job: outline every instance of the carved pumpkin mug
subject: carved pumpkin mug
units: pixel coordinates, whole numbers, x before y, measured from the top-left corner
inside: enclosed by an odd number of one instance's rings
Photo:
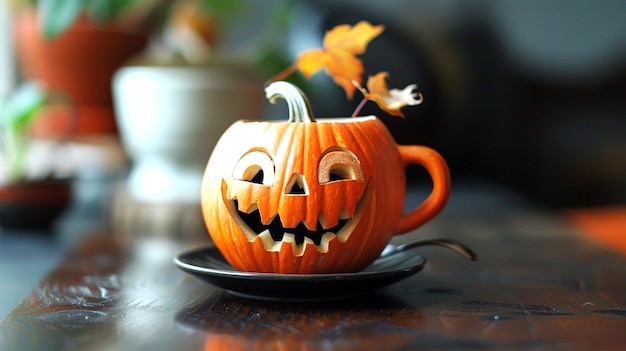
[[[238,270],[287,274],[296,273],[302,274],[352,272],[360,271],[377,258],[393,236],[415,229],[434,217],[446,205],[450,190],[450,178],[446,163],[439,153],[425,146],[398,146],[384,124],[374,116],[314,120],[306,99],[298,88],[286,82],[275,82],[266,88],[267,96],[274,103],[280,96],[288,102],[289,121],[238,121],[228,128],[216,145],[208,162],[202,182],[201,203],[204,220],[214,243],[230,264]],[[433,188],[426,200],[410,212],[403,213],[406,184],[405,169],[408,164],[422,165],[432,177]]]

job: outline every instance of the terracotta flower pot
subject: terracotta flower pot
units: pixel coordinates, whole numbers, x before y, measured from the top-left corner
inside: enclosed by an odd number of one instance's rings
[[[67,178],[57,179],[31,180],[8,184],[0,186],[0,227],[6,229],[48,230],[53,223],[63,212],[71,201],[71,195],[72,191],[71,180]]]
[[[26,77],[43,80],[51,89],[58,89],[69,94],[76,105],[78,116],[69,118],[67,114],[58,114],[45,117],[38,121],[40,129],[42,125],[54,129],[50,132],[54,134],[57,127],[64,134],[71,128],[75,134],[101,133],[115,133],[117,129],[112,106],[111,81],[113,74],[127,59],[143,50],[148,40],[147,32],[131,29],[115,24],[93,23],[85,17],[81,18],[60,36],[52,40],[44,40],[35,11],[24,11],[17,15],[15,21],[15,43],[21,67]]]

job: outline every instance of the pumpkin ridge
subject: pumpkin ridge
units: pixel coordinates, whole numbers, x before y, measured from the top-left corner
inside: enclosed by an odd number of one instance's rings
[[[235,247],[236,254],[229,250],[226,253],[227,260],[235,267],[244,267],[243,257],[247,257],[247,248],[241,247]],[[229,246],[229,242],[234,242],[238,239],[236,237],[241,229],[238,228],[236,223],[228,221],[226,224],[229,228],[229,234],[227,238],[218,237],[215,243],[218,247],[222,245]],[[217,218],[224,218],[229,215],[230,210],[226,207],[217,207],[218,214]],[[223,197],[227,190],[227,185],[226,181],[222,179],[221,184],[221,191],[215,196],[220,198],[219,201],[223,201]]]
[[[372,152],[377,153],[387,149],[387,145],[383,145],[379,148],[372,148],[368,145],[374,145],[387,144],[390,140],[385,135],[381,135],[378,131],[381,122],[376,119],[366,123],[358,123],[352,128],[346,128],[343,134],[348,137],[352,137],[355,144],[357,144],[360,150],[372,150]],[[361,231],[370,233],[375,228],[387,228],[384,222],[392,220],[397,222],[397,219],[388,219],[385,214],[395,204],[389,203],[397,200],[390,198],[387,194],[381,198],[376,191],[372,191],[369,200],[370,207],[369,214],[381,214],[369,216],[363,220]],[[393,183],[392,179],[384,173],[390,161],[385,155],[374,158],[385,162],[374,167],[379,169],[379,174],[368,174],[371,185],[374,189],[390,189],[392,184],[381,187],[382,183]],[[354,262],[365,260],[364,256],[368,256],[368,252],[372,251],[370,247],[366,247],[366,245],[359,245],[356,252],[351,253],[350,257],[346,257],[346,259]],[[384,246],[388,240],[388,236],[393,234],[393,230],[388,233],[373,233],[372,239],[376,239],[369,245],[377,245]],[[368,164],[367,158],[362,162],[367,162],[361,167],[364,169],[374,169],[373,165]],[[392,145],[394,149],[397,146]],[[371,128],[374,132],[370,131]]]
[[[275,140],[279,140],[276,155],[286,160],[283,164],[279,165],[281,169],[277,169],[277,176],[275,180],[274,187],[270,193],[271,199],[265,208],[273,211],[276,213],[284,213],[284,208],[288,207],[285,203],[286,198],[283,195],[286,184],[293,173],[293,169],[296,167],[293,162],[300,157],[293,156],[294,147],[297,147],[294,142],[297,138],[298,126],[300,123],[295,122],[280,124],[282,127],[280,131],[281,138]]]
[[[376,143],[365,143],[365,148],[361,140],[364,139],[364,135],[356,136],[354,130],[346,125],[342,125],[342,129],[343,129],[341,134],[346,136],[345,140],[351,145],[356,144],[358,147],[359,153],[363,150],[367,150],[369,147],[369,145],[376,145]],[[366,157],[360,157],[356,155],[360,166],[362,170],[366,169],[370,169],[371,166],[368,162]],[[348,208],[348,212],[353,216],[356,211],[356,203],[347,203],[352,206]],[[373,175],[364,172],[363,177],[369,187],[370,180]],[[355,123],[356,128],[353,128],[358,131],[365,125],[360,123]],[[352,150],[353,153],[356,150]]]
[[[366,251],[366,246],[362,245],[355,254],[351,258],[352,261],[363,261],[363,255],[367,255],[367,253],[371,251],[368,247]],[[369,200],[372,205],[371,210],[372,213],[377,213],[376,201],[377,199],[377,195],[374,191],[373,194],[370,194],[371,198]],[[374,225],[375,221],[374,218],[367,218],[367,228],[363,231],[368,232],[373,232]],[[377,236],[382,236],[383,233],[373,233]]]
[[[304,132],[302,151],[304,155],[298,159],[302,160],[300,167],[302,173],[306,180],[312,186],[315,184],[314,190],[317,188],[316,177],[310,176],[314,174],[317,167],[317,160],[312,159],[319,154],[318,137],[318,123],[307,123],[302,125]],[[318,203],[316,199],[319,191],[310,191],[307,195],[307,199],[305,202],[304,218],[304,223],[307,229],[313,229],[314,225],[316,230],[319,225],[319,211],[317,210],[317,206],[309,206],[312,204],[316,204]]]

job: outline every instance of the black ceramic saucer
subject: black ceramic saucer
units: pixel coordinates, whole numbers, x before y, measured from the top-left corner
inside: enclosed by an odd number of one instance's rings
[[[388,255],[382,256],[362,271],[354,273],[324,274],[283,274],[259,273],[238,271],[228,264],[217,248],[211,246],[183,253],[176,257],[174,261],[177,266],[184,271],[193,275],[200,279],[223,289],[234,295],[258,299],[307,300],[340,299],[372,291],[389,285],[413,275],[422,269],[426,261],[424,257],[412,250],[408,250]]]

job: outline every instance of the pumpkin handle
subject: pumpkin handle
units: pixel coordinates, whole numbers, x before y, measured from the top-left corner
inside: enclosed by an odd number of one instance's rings
[[[307,98],[301,90],[296,86],[290,83],[283,81],[278,81],[272,83],[265,88],[266,98],[272,103],[276,103],[279,98],[283,98],[287,102],[289,110],[289,122],[315,122],[311,108]]]
[[[418,164],[424,167],[430,175],[433,184],[433,188],[428,198],[416,208],[409,212],[402,215],[396,229],[396,234],[402,234],[417,228],[431,219],[443,209],[449,197],[451,185],[448,167],[442,156],[437,152],[429,147],[410,145],[409,146],[399,145],[398,149],[405,166],[409,164]]]

